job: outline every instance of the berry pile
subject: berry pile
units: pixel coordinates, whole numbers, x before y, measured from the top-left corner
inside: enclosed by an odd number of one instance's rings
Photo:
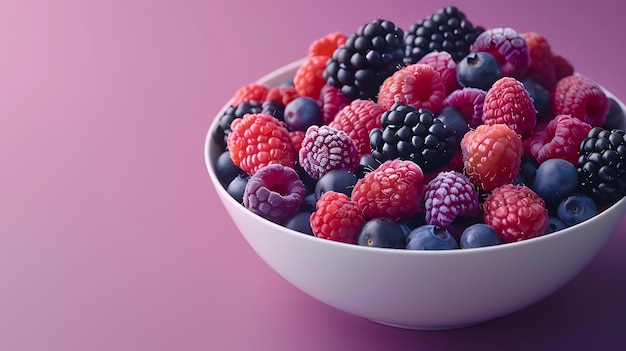
[[[529,239],[559,231],[593,217],[626,196],[626,133],[621,129],[625,116],[617,100],[610,98],[594,80],[575,73],[572,63],[552,50],[547,39],[537,32],[520,32],[508,27],[490,28],[474,25],[457,7],[445,7],[425,18],[417,20],[406,32],[389,20],[378,19],[362,25],[353,34],[331,33],[313,42],[291,82],[274,88],[255,81],[237,90],[212,135],[223,152],[216,162],[216,174],[227,192],[251,212],[288,228],[324,239],[365,246],[415,250],[471,249]]]

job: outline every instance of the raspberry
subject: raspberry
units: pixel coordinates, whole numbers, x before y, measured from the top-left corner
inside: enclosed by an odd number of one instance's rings
[[[280,224],[291,216],[298,212],[306,192],[305,186],[294,169],[280,164],[271,164],[260,168],[249,179],[244,191],[243,202],[245,207],[251,211],[267,219]]]
[[[316,179],[320,178],[325,174],[335,169],[344,169],[352,173],[358,169],[360,158],[360,154],[354,141],[344,132],[328,126],[320,126],[313,125],[307,129],[304,139],[303,139],[299,153],[299,162],[306,172],[312,177]]]
[[[498,60],[502,76],[521,78],[530,66],[530,55],[528,46],[523,36],[513,29],[508,28],[497,28],[487,29],[478,36],[471,47],[471,52],[487,52],[491,54]]]
[[[446,88],[440,76],[434,68],[427,64],[414,64],[400,68],[389,77],[383,81],[378,94],[378,103],[386,110],[390,109],[394,103],[399,102],[417,109],[424,108],[429,110],[434,113],[438,112],[441,107],[442,102],[446,94]]]
[[[446,51],[434,51],[427,54],[416,63],[421,64],[427,64],[434,68],[435,70],[440,76],[443,81],[445,88],[445,94],[448,95],[453,91],[461,87],[457,79],[457,65],[450,53]]]
[[[557,81],[556,73],[552,57],[552,51],[548,42],[542,35],[534,32],[528,32],[522,34],[528,46],[530,57],[530,65],[525,77],[534,79],[550,92],[554,91]]]
[[[297,159],[297,154],[289,136],[288,131],[284,123],[272,116],[260,113],[258,114],[248,114],[240,118],[233,121],[231,125],[231,131],[228,136],[228,148],[234,163],[247,173],[252,175],[260,168],[269,164],[278,163],[288,167],[293,167]]]
[[[441,172],[432,180],[426,186],[424,192],[424,205],[425,219],[427,224],[436,225],[442,227],[448,227],[456,217],[472,217],[477,215],[480,209],[477,189],[465,175],[459,172],[450,171],[448,172]]]
[[[595,82],[588,78],[578,75],[570,75],[559,80],[557,84],[553,99],[554,112],[556,115],[561,114],[569,114],[589,124],[593,127],[601,126],[604,124],[609,108],[609,101],[607,96]]]
[[[365,224],[365,217],[356,203],[350,200],[346,194],[333,191],[328,191],[322,195],[316,204],[316,211],[311,214],[310,219],[313,234],[317,237],[334,241],[353,244],[357,242],[358,236],[361,229]]]
[[[524,139],[530,136],[536,124],[536,111],[529,94],[522,83],[515,78],[507,77],[503,77],[494,83],[492,87],[486,92],[483,108],[483,115],[482,119],[484,124],[506,124]]]
[[[346,97],[339,89],[333,86],[326,84],[321,90],[319,100],[321,105],[323,117],[323,124],[329,124],[335,117],[338,112],[343,108],[349,104],[351,100]]]
[[[378,104],[371,100],[364,100],[356,99],[339,111],[334,119],[328,125],[333,128],[344,131],[350,137],[354,140],[359,150],[360,154],[369,154],[371,151],[369,133],[372,129],[381,127],[381,116],[385,110]]]
[[[467,121],[470,128],[475,128],[482,123],[483,109],[486,91],[477,88],[465,87],[454,91],[444,98],[442,104],[442,108],[449,106],[454,107],[463,117]]]
[[[509,243],[524,240],[543,235],[547,229],[548,219],[548,212],[545,207],[544,202],[538,195],[525,185],[519,185],[507,184],[493,190],[486,198],[483,206],[484,212],[483,219],[485,223],[495,228],[502,242]]]
[[[533,133],[527,141],[529,144],[529,151],[539,163],[551,158],[561,158],[566,160],[576,166],[580,144],[587,136],[591,129],[590,125],[568,115],[559,115],[550,121],[544,129]]]
[[[551,58],[554,68],[557,81],[563,78],[574,74],[575,71],[573,65],[564,57],[560,55],[553,53]]]
[[[318,39],[311,43],[309,47],[308,53],[308,57],[315,56],[326,56],[330,58],[335,50],[340,47],[346,42],[347,38],[345,34],[338,32],[333,32],[335,33],[330,33],[323,37]]]
[[[265,98],[266,101],[275,101],[280,103],[285,106],[299,96],[294,86],[279,86],[269,89],[269,90]]]
[[[492,125],[480,125],[474,130],[467,132],[461,141],[461,146],[465,172],[469,179],[482,190],[489,191],[513,181],[519,173],[522,155],[524,150],[522,142],[517,134],[505,124],[494,124]]]
[[[268,92],[270,88],[267,85],[259,83],[249,83],[239,88],[235,93],[231,104],[235,106],[242,102],[251,101],[255,101],[261,103],[265,101]]]
[[[252,100],[229,106],[219,118],[217,127],[213,134],[214,139],[220,146],[224,150],[227,146],[228,135],[231,130],[231,124],[235,119],[240,118],[249,113],[262,113],[262,104]]]
[[[320,92],[322,88],[326,83],[322,75],[329,57],[325,56],[312,56],[307,58],[297,70],[294,79],[294,84],[296,92],[301,96],[306,96],[317,100],[320,96]]]
[[[356,202],[366,216],[370,218],[386,217],[394,219],[399,219],[411,217],[421,211],[421,204],[424,186],[424,176],[421,168],[412,161],[395,159],[384,162],[377,168],[358,180],[352,191],[352,200]]]
[[[305,133],[306,132],[297,130],[295,131],[289,131],[288,133],[292,143],[294,146],[296,153],[299,153],[300,147],[301,149],[302,142],[304,139]]]

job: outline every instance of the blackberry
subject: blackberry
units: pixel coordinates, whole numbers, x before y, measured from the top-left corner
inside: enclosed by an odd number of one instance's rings
[[[214,139],[222,149],[226,149],[228,135],[230,132],[230,126],[233,120],[240,118],[249,113],[262,113],[262,104],[253,100],[242,102],[236,105],[232,105],[224,111],[224,112],[219,118],[217,127],[213,132]]]
[[[445,51],[451,54],[454,61],[458,62],[464,57],[469,54],[471,45],[475,40],[477,36],[485,30],[483,27],[475,26],[466,18],[465,14],[453,6],[442,8],[428,17],[420,20],[409,27],[405,34],[405,56],[404,60],[405,64],[412,64],[416,63],[429,52],[438,51]]]
[[[279,120],[284,122],[284,113],[285,105],[281,102],[273,100],[267,100],[262,103],[261,107],[261,111],[260,113],[268,114],[273,116]]]
[[[399,102],[393,105],[390,110],[385,111],[381,116],[382,128],[375,128],[370,133],[370,145],[372,149],[372,155],[379,163],[391,159],[411,160],[420,166],[425,174],[449,163],[458,147],[453,129],[447,126],[430,111],[422,108],[418,109]]]
[[[580,154],[577,163],[577,170],[580,184],[583,191],[591,197],[600,205],[612,204],[626,195],[626,133],[620,129],[614,129],[610,130],[599,127],[594,127],[589,131],[588,135],[580,144]]]
[[[372,22],[362,25],[357,31],[348,38],[344,45],[334,51],[332,57],[327,63],[323,76],[328,84],[338,88],[348,99],[353,100],[358,98],[365,100],[370,99],[375,100],[379,87],[385,79],[395,72],[397,68],[402,65],[404,56],[404,31],[389,20],[378,19]]]

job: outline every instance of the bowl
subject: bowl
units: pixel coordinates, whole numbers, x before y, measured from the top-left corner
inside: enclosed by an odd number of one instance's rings
[[[231,197],[220,184],[215,171],[216,160],[222,151],[211,136],[218,120],[230,103],[226,103],[213,122],[206,137],[204,152],[208,174],[220,200],[243,236],[255,252],[277,273],[300,290],[323,303],[350,314],[395,327],[425,330],[450,329],[477,324],[521,310],[543,299],[565,285],[592,261],[615,231],[626,213],[626,197],[588,221],[550,234],[523,241],[495,246],[461,250],[423,251],[377,248],[340,243],[311,236],[288,229],[252,213]],[[257,81],[271,87],[276,86],[292,78],[302,61],[298,60],[278,69]],[[625,110],[624,104],[607,90],[604,91]]]

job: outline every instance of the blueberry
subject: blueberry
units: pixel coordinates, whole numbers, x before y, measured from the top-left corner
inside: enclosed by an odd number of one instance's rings
[[[596,215],[599,212],[596,204],[591,197],[583,194],[576,193],[566,198],[558,205],[557,212],[558,218],[568,227],[580,223],[589,219]]]
[[[316,210],[316,203],[317,199],[316,198],[315,193],[310,193],[304,197],[302,202],[300,206],[300,211],[305,212],[315,212]]]
[[[301,165],[298,161],[294,167],[294,168],[299,176],[301,181],[304,183],[306,190],[306,194],[310,194],[314,193],[317,181],[318,180],[312,177],[311,177]]]
[[[313,212],[304,211],[306,212],[299,212],[290,217],[286,221],[283,225],[287,228],[309,235],[313,235],[313,233],[310,222],[310,217]]]
[[[344,169],[334,169],[322,176],[317,182],[314,192],[317,200],[326,192],[331,191],[339,192],[345,194],[349,197],[351,196],[352,190],[357,181],[357,177],[352,173]]]
[[[539,164],[537,160],[533,157],[528,155],[524,155],[521,157],[520,170],[514,182],[516,184],[523,184],[532,187]]]
[[[230,156],[230,152],[228,150],[221,153],[218,157],[216,161],[215,171],[218,179],[225,188],[237,175],[244,173],[238,166],[234,164]]]
[[[316,125],[321,125],[323,120],[323,114],[318,101],[310,97],[304,96],[300,96],[291,101],[285,106],[284,113],[284,120],[288,127],[292,130],[306,131],[309,126]]]
[[[440,110],[436,118],[442,121],[446,126],[454,131],[454,135],[456,139],[458,144],[460,144],[460,141],[463,137],[470,129],[469,124],[458,110],[452,106],[446,106]]]
[[[423,216],[411,216],[413,217],[404,218],[397,221],[400,226],[406,239],[413,230],[425,224],[425,220]]]
[[[567,227],[558,217],[551,215],[548,218],[548,226],[547,226],[545,234],[548,234],[553,233],[566,228]]]
[[[536,116],[537,121],[543,121],[550,115],[551,111],[551,99],[548,90],[532,78],[527,78],[521,81],[533,101],[534,106],[536,111],[537,111]]]
[[[458,249],[459,245],[451,234],[445,228],[433,225],[423,225],[418,227],[411,232],[407,238],[406,249],[413,250],[439,250]]]
[[[367,153],[362,155],[361,154],[359,166],[355,172],[355,176],[359,179],[364,177],[368,173],[376,169],[380,164],[378,161],[376,161],[371,153]]]
[[[609,101],[609,110],[607,114],[605,124],[604,122],[603,128],[608,130],[617,129],[624,129],[624,123],[626,119],[626,114],[617,101],[613,97],[608,97]]]
[[[228,184],[227,191],[234,199],[240,203],[243,203],[243,198],[246,186],[250,177],[248,174],[239,174]]]
[[[496,58],[488,52],[476,52],[469,54],[457,63],[457,79],[461,86],[478,88],[487,91],[492,85],[496,81],[501,78],[501,73],[499,64]]]
[[[374,247],[403,249],[406,244],[406,240],[400,225],[392,219],[388,218],[380,217],[367,221],[360,231],[357,241],[358,245]]]
[[[537,193],[544,201],[547,209],[552,210],[565,198],[575,192],[579,185],[577,170],[575,166],[566,160],[558,158],[553,158],[547,160],[540,164],[536,171],[534,180],[532,184],[531,189]]]
[[[496,230],[492,226],[482,223],[477,223],[467,227],[462,233],[460,239],[460,247],[465,249],[472,248],[491,246],[501,244],[501,240]]]

